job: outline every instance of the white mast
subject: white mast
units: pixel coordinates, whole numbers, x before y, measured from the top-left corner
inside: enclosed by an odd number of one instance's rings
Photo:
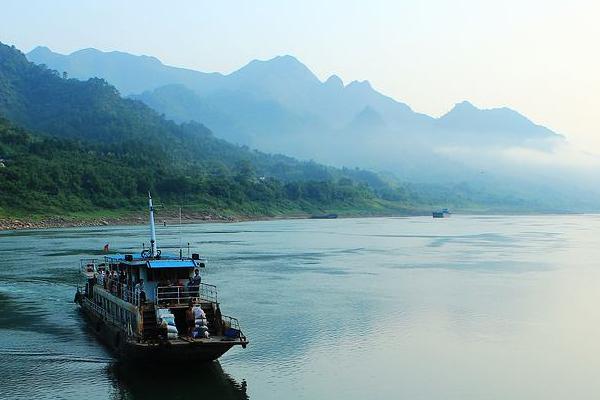
[[[180,205],[179,210],[179,255],[181,259],[182,257],[182,250],[181,233],[182,215],[182,208]]]
[[[151,242],[150,240],[151,248],[151,254],[152,258],[157,256],[157,251],[156,236],[155,231],[154,214],[154,210],[151,196],[150,192],[148,192],[149,200],[149,205],[150,217],[149,215],[150,224]]]

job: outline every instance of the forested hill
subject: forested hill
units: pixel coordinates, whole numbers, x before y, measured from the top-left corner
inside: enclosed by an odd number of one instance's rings
[[[196,211],[208,211],[222,214],[253,215],[272,215],[336,209],[341,210],[389,211],[400,204],[383,203],[364,185],[358,185],[349,180],[317,180],[283,182],[274,178],[257,178],[253,173],[251,164],[244,164],[236,170],[212,174],[200,168],[172,168],[167,161],[153,159],[152,153],[140,158],[138,151],[115,153],[112,146],[69,139],[36,135],[14,126],[4,119],[0,120],[0,217],[21,216],[29,214],[46,215],[109,210],[140,210],[145,202],[146,191],[150,188],[165,205],[185,203],[196,207]]]
[[[207,128],[198,123],[177,124],[164,118],[141,102],[122,98],[115,88],[102,79],[93,78],[86,81],[68,79],[54,71],[31,63],[15,48],[0,44],[0,114],[15,124],[36,132],[42,132],[53,136],[83,140],[87,142],[111,146],[110,151],[118,155],[126,154],[139,159],[146,157],[155,161],[168,161],[171,166],[196,166],[231,169],[241,162],[250,162],[257,175],[276,177],[283,180],[321,180],[341,177],[340,171],[311,162],[302,162],[286,156],[261,153],[215,138]],[[361,173],[361,177],[376,180],[376,176]],[[347,170],[346,175],[353,173]]]
[[[441,206],[457,209],[514,211],[555,210],[546,204],[528,200],[518,194],[493,194],[463,183],[451,186],[429,185],[405,185],[368,171],[353,169],[337,169],[280,155],[270,155],[232,144],[214,137],[208,128],[198,123],[178,124],[168,120],[139,101],[122,98],[116,89],[102,79],[76,80],[27,61],[24,55],[13,47],[0,44],[0,128],[0,217],[41,214],[60,215],[71,213],[139,210],[149,189],[166,205],[187,204],[198,210],[209,210],[227,214],[276,215],[297,213],[338,212],[353,214],[413,212],[425,212]]]
[[[61,76],[56,72],[28,62],[22,53],[13,47],[0,44],[0,118],[0,188],[0,214],[54,212],[52,213],[113,209],[139,209],[148,190],[152,190],[166,204],[193,204],[199,207],[243,213],[265,214],[339,209],[360,210],[392,209],[417,203],[405,196],[403,190],[389,187],[374,174],[366,171],[334,169],[311,162],[301,162],[285,156],[260,153],[216,139],[207,128],[197,123],[177,124],[167,120],[140,102],[122,98],[113,86],[100,79],[91,79],[85,82]],[[380,190],[396,202],[386,202],[377,197]],[[403,204],[397,201],[406,198]]]

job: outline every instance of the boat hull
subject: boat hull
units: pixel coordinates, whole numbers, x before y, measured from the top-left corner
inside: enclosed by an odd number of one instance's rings
[[[141,363],[157,361],[162,363],[166,362],[189,363],[210,362],[216,360],[235,345],[245,346],[248,342],[243,342],[239,339],[231,340],[219,340],[215,339],[203,340],[187,340],[183,339],[169,340],[158,340],[154,342],[144,342],[128,339],[126,334],[119,328],[104,320],[84,303],[81,306],[81,311],[86,319],[90,328],[102,343],[111,350],[120,361],[126,362]]]

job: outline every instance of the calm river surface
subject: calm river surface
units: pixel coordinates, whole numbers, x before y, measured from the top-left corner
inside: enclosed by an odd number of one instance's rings
[[[113,252],[132,252],[148,242],[146,226],[60,229],[0,233],[0,399],[17,399],[285,399],[597,399],[600,388],[600,216],[455,216],[438,221],[428,217],[279,221],[191,225],[182,227],[183,239],[210,259],[202,281],[218,285],[223,313],[238,317],[251,343],[247,349],[235,348],[210,367],[183,370],[176,365],[154,365],[154,372],[144,375],[117,366],[109,353],[86,328],[73,301],[79,258],[98,254],[106,242]],[[157,232],[160,249],[178,248],[178,227],[160,227]]]

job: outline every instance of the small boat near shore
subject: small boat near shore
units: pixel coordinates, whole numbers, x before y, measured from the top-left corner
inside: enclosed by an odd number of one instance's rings
[[[205,260],[195,253],[188,257],[183,257],[180,249],[179,255],[165,255],[157,248],[152,200],[149,194],[150,232],[150,248],[142,250],[140,254],[120,254],[108,255],[101,259],[82,259],[79,264],[83,280],[77,288],[75,299],[93,332],[124,361],[142,362],[153,361],[182,363],[189,362],[214,361],[234,346],[246,347],[249,342],[241,330],[238,319],[221,314],[216,286],[201,282],[200,269],[205,266]]]
[[[338,218],[338,215],[334,213],[330,213],[328,214],[319,214],[313,215],[309,218],[314,219],[334,219]]]
[[[450,217],[451,213],[448,208],[444,208],[438,211],[433,211],[432,213],[432,217],[435,218],[446,218]]]

